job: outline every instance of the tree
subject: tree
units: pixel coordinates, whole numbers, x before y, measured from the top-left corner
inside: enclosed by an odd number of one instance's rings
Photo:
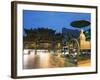
[[[84,32],[84,33],[86,37],[86,40],[90,40],[91,38],[91,29],[89,29]]]

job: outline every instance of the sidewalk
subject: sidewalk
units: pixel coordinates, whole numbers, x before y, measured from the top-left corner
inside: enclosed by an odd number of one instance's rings
[[[79,62],[79,66],[91,66],[91,60],[89,58],[88,60],[80,61]]]

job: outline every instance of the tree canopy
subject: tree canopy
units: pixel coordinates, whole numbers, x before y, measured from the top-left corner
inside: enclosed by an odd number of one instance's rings
[[[24,36],[24,40],[29,41],[40,41],[44,42],[55,41],[56,40],[57,41],[61,41],[62,39],[62,34],[60,33],[56,33],[56,31],[52,29],[44,28],[37,28],[31,29],[33,28],[29,29],[25,29],[24,27],[24,29],[26,36]]]
[[[90,22],[85,20],[78,20],[71,22],[71,26],[78,28],[82,28],[90,25]]]

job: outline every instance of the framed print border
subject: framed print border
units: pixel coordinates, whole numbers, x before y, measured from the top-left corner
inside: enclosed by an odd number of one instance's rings
[[[12,1],[11,4],[11,77],[14,78],[23,78],[38,77],[42,77],[57,76],[72,75],[88,74],[93,74],[98,72],[98,67],[97,63],[98,64],[97,58],[98,52],[97,53],[98,46],[97,48],[98,40],[98,31],[97,33],[98,29],[97,30],[98,26],[98,11],[97,6],[80,5],[63,4],[49,3],[36,2],[32,2],[18,1]],[[78,8],[84,8],[95,9],[95,13],[96,11],[95,16],[96,16],[95,19],[95,25],[96,23],[95,27],[96,25],[95,30],[95,36],[96,34],[95,40],[95,44],[96,42],[95,47],[95,51],[96,49],[95,54],[96,52],[95,56],[96,54],[95,59],[96,57],[95,62],[96,60],[95,65],[95,71],[83,72],[71,73],[73,72],[69,73],[63,73],[55,74],[57,73],[53,74],[46,74],[36,75],[32,75],[22,76],[18,75],[18,65],[17,67],[18,63],[18,53],[17,55],[18,51],[18,45],[19,47],[17,40],[18,42],[18,34],[17,36],[18,30],[17,32],[18,28],[18,23],[17,25],[18,17],[18,9],[17,11],[18,7],[18,4],[27,5],[38,5],[36,6],[40,5],[44,6],[42,5],[48,6],[63,7],[67,8],[65,7],[70,7],[75,8],[73,7]]]

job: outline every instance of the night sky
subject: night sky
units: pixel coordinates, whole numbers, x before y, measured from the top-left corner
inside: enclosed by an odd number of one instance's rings
[[[89,13],[82,13],[68,12],[57,12],[45,11],[41,11],[27,10],[23,10],[23,27],[28,29],[33,28],[33,29],[36,28],[42,28],[40,27],[49,28],[55,30],[57,31],[55,32],[62,32],[62,28],[74,29],[76,29],[71,26],[70,25],[71,22],[77,20],[86,20],[91,22],[91,14]],[[86,29],[85,27],[84,30],[88,29],[89,27],[90,29],[89,25]]]

